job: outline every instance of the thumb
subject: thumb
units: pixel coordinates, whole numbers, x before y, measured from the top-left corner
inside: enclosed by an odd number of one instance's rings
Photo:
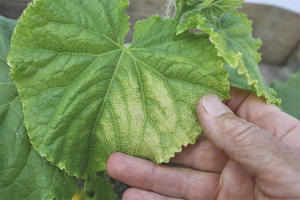
[[[236,116],[228,107],[224,105],[216,95],[208,94],[201,98],[197,107],[197,115],[204,132],[210,141],[218,148],[224,151],[227,155],[230,158],[238,164],[251,175],[256,175],[267,172],[269,168],[280,165],[284,162],[285,155],[290,150],[289,146],[284,144],[270,133]]]

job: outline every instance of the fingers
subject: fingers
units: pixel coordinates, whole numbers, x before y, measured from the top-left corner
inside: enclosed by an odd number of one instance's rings
[[[300,122],[293,117],[288,115],[280,110],[277,106],[271,104],[267,105],[264,98],[258,98],[255,92],[247,90],[242,90],[237,88],[231,87],[230,94],[231,98],[229,100],[223,101],[228,108],[239,117],[267,131],[286,144],[300,150],[300,144],[299,140],[295,140],[300,132]]]
[[[267,105],[264,98],[258,98],[255,92],[248,90],[243,90],[238,88],[232,87],[230,89],[230,99],[222,102],[234,113],[239,117],[249,122],[254,123],[258,121],[263,117],[271,113],[278,112],[280,112],[280,109],[276,106],[272,104]]]
[[[218,148],[224,151],[230,158],[236,162],[250,174],[253,175],[262,174],[273,168],[277,165],[279,166],[286,161],[282,159],[289,159],[288,163],[292,160],[289,154],[293,151],[293,149],[282,143],[272,135],[266,131],[261,129],[253,124],[239,118],[230,111],[230,109],[223,104],[216,95],[206,95],[198,102],[197,112],[200,123],[202,125],[204,132],[210,141]],[[276,176],[276,170],[272,170]]]
[[[181,199],[170,197],[163,195],[152,192],[139,189],[135,188],[131,188],[127,190],[126,190],[124,194],[123,195],[122,199],[125,200],[179,200]]]
[[[107,164],[107,171],[112,177],[134,187],[150,191],[177,198],[192,199],[216,199],[219,182],[219,174],[204,172],[200,172],[195,170],[183,168],[176,168],[162,165],[158,165],[149,161],[137,158],[120,153],[115,153],[109,157]]]
[[[255,181],[253,177],[253,176],[248,175],[242,168],[233,161],[229,160],[223,170],[220,179],[220,189],[218,195],[218,197],[224,197],[221,199],[231,199],[236,200],[245,199],[249,200],[256,199],[253,191],[255,190]]]
[[[170,163],[186,166],[197,170],[205,171],[210,172],[221,173],[221,172],[225,165],[228,160],[228,156],[222,151],[217,148],[205,137],[199,137],[194,145],[188,145],[187,147],[183,147],[183,148],[182,152],[178,153],[176,153],[175,157],[171,158]]]
[[[251,90],[244,90],[237,88],[231,86],[230,89],[230,99],[222,101],[228,107],[235,113],[236,113],[239,108],[243,103],[249,96],[252,92]]]
[[[266,104],[264,99],[260,98],[257,98],[256,94],[252,92],[252,94],[248,96],[240,106],[236,113],[236,115],[246,120],[267,131],[286,144],[295,148],[300,149],[300,139],[296,140],[294,138],[299,138],[300,128],[300,124],[298,120],[291,116],[283,112],[276,106],[271,104],[269,105]]]

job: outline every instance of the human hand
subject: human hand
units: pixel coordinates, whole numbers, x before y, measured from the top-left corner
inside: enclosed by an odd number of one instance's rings
[[[186,166],[190,168],[179,168],[156,164],[149,161],[119,153],[112,154],[107,163],[107,171],[114,178],[135,187],[127,190],[123,196],[123,200],[164,199],[261,199],[300,199],[300,121],[282,112],[275,105],[267,105],[264,99],[258,97],[249,91],[231,88],[231,99],[224,102],[227,107],[214,95],[206,95],[200,99],[197,108],[197,112],[199,120],[207,137],[199,137],[194,145],[187,146],[169,162]]]

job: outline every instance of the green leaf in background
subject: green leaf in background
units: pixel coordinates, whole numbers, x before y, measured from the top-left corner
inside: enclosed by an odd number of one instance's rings
[[[176,37],[177,25],[173,19],[163,19],[157,15],[136,24],[134,38],[130,46],[124,45],[124,39],[129,29],[128,16],[124,10],[130,3],[126,0],[39,0],[34,5],[30,4],[21,17],[13,36],[9,62],[12,67],[12,76],[19,90],[24,107],[25,122],[31,141],[39,153],[44,156],[55,165],[65,169],[72,175],[83,177],[106,168],[106,161],[111,153],[120,152],[152,160],[158,163],[166,162],[189,143],[194,143],[201,130],[196,114],[196,105],[199,98],[208,93],[215,93],[222,99],[229,98],[229,84],[227,80],[228,74],[222,67],[222,63],[214,46],[208,42],[208,35],[197,35],[187,32]]]
[[[211,20],[212,19],[215,17],[219,18],[220,17],[225,13],[230,13],[236,9],[241,7],[241,3],[245,0],[204,0],[202,5],[201,6],[201,12],[206,18]],[[196,0],[191,0],[194,1]]]
[[[224,15],[216,21],[211,21],[206,19],[201,12],[195,11],[187,13],[187,18],[178,27],[178,34],[182,33],[189,29],[194,28],[202,30],[210,35],[210,41],[215,45],[218,50],[218,55],[224,59],[230,66],[234,68],[238,67],[238,74],[244,74],[251,89],[256,92],[258,96],[262,96],[266,98],[267,103],[273,103],[280,107],[281,100],[276,98],[276,93],[272,88],[268,87],[260,73],[260,71],[257,63],[261,60],[260,54],[257,51],[261,45],[260,39],[254,39],[252,36],[252,30],[251,26],[252,22],[248,20],[245,14],[240,14],[237,12],[228,13]]]
[[[52,200],[53,198],[60,199],[71,199],[77,188],[76,178],[68,176],[58,168],[53,166],[36,152],[30,143],[25,126],[23,122],[22,103],[15,85],[9,74],[10,68],[6,63],[5,58],[9,51],[10,39],[17,21],[8,19],[0,16],[0,89],[1,93],[0,98],[0,199],[6,200],[29,199],[47,199]]]
[[[206,0],[186,0],[186,5],[193,6],[197,4],[202,4],[206,1],[208,1]],[[209,1],[211,0],[208,0]]]
[[[291,115],[299,120],[300,120],[300,70],[297,71],[299,72],[294,73],[286,82],[282,83],[278,81],[272,82],[271,86],[277,93],[277,97],[282,99],[282,106],[281,104],[283,111],[284,111],[290,115]]]
[[[6,58],[9,52],[11,40],[11,37],[13,33],[14,29],[17,24],[17,22],[16,20],[8,19],[2,16],[0,16],[0,48],[0,60],[4,61],[6,64]]]
[[[182,16],[183,14],[192,10],[200,10],[201,12],[207,19],[212,20],[216,17],[217,18],[218,18],[225,13],[229,13],[233,11],[237,8],[241,8],[241,3],[245,0],[176,0],[176,8],[177,12],[176,15]]]
[[[109,178],[105,178],[105,175],[108,173],[105,171],[101,171],[103,172],[98,172],[97,175],[93,176],[90,176],[87,180],[85,187],[85,192],[87,195],[88,196],[93,196],[90,198],[85,198],[85,200],[116,200],[117,198],[117,196],[114,192],[113,194],[114,185],[111,185],[109,182]]]

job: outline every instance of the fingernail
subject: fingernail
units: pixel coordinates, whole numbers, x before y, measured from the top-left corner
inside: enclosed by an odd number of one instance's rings
[[[217,95],[208,95],[203,98],[205,98],[202,102],[202,106],[203,106],[207,113],[213,117],[217,117],[225,113],[229,112],[229,111],[225,105],[221,102]]]

